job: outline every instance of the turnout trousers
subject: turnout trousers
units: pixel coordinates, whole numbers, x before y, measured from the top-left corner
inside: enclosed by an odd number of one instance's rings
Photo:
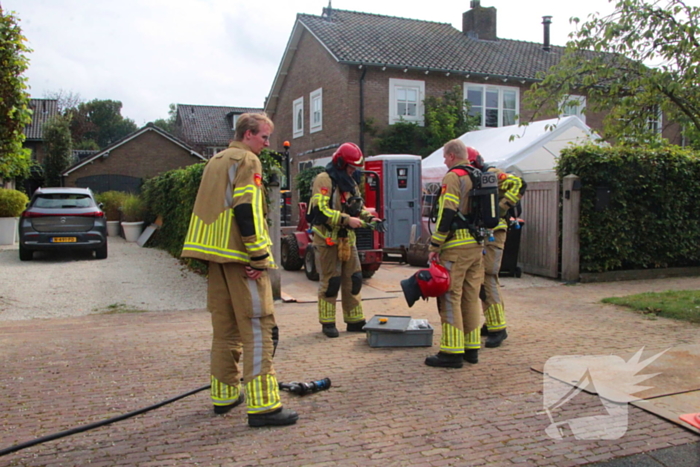
[[[479,291],[483,281],[484,273],[482,262],[482,245],[476,244],[465,247],[459,247],[440,252],[440,263],[450,271],[450,287],[447,293],[438,298],[438,306],[442,327],[442,335],[440,343],[440,352],[454,354],[463,354],[465,349],[479,349],[481,345],[480,338],[480,324]]]
[[[341,293],[343,317],[345,323],[356,323],[364,320],[361,298],[362,276],[361,265],[356,246],[351,246],[350,260],[341,262],[338,258],[338,246],[320,245],[314,241],[316,267],[319,273],[318,306],[319,320],[320,324],[336,322],[336,303],[339,291]]]
[[[507,233],[505,229],[493,231],[493,241],[486,240],[484,247],[484,281],[480,295],[482,302],[482,306],[487,328],[489,332],[495,332],[500,331],[506,328],[505,310],[503,298],[500,291],[499,274]]]
[[[245,387],[247,410],[248,414],[258,414],[273,411],[281,407],[278,383],[276,379],[272,361],[273,347],[272,330],[275,325],[272,290],[268,273],[264,272],[258,280],[249,279],[245,271],[246,265],[238,263],[222,263],[209,262],[208,289],[208,308],[211,314],[213,333],[211,356],[211,394],[214,405],[229,405],[238,399],[241,389],[240,379],[241,375],[240,365],[242,356],[243,366],[243,383]]]

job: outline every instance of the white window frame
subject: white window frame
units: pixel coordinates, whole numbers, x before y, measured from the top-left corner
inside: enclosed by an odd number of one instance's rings
[[[663,122],[662,113],[659,106],[656,107],[657,113],[657,118],[648,118],[646,124],[648,129],[654,131],[657,135],[661,135],[663,130]]]
[[[300,172],[308,168],[313,167],[313,160],[305,160],[307,161],[302,161],[298,162],[298,172]]]
[[[425,98],[425,82],[418,80],[411,80],[390,78],[389,83],[389,125],[402,121],[417,123],[422,126],[424,123],[424,105],[423,101]],[[404,115],[399,115],[398,108],[398,97],[401,90],[417,91],[416,116]]]
[[[323,97],[322,88],[320,88],[310,93],[310,119],[309,132],[314,133],[322,130],[323,122]]]
[[[507,126],[513,124],[517,124],[518,120],[520,101],[520,88],[512,86],[500,86],[496,85],[480,84],[465,82],[463,89],[464,99],[468,101],[468,91],[481,91],[481,106],[473,106],[470,110],[470,116],[475,108],[493,109],[497,109],[497,127]],[[515,109],[510,109],[504,108],[504,95],[508,92],[515,92]],[[486,92],[491,93],[498,92],[497,103],[497,107],[487,107],[486,96]],[[486,112],[481,111],[481,118],[479,124],[480,129],[491,128],[495,128],[492,126],[486,126]],[[504,114],[506,110],[514,112],[514,122],[504,122]]]
[[[560,105],[560,117],[572,116],[574,115],[578,117],[582,122],[586,123],[586,116],[584,111],[586,106],[586,97],[581,95],[567,95],[562,101]]]
[[[234,114],[232,117],[232,130],[235,131],[237,122],[240,116],[240,114]]]
[[[303,137],[304,133],[304,98],[303,96],[293,101],[293,138]]]

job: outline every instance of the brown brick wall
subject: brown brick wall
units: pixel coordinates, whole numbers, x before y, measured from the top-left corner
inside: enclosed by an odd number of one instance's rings
[[[184,167],[201,161],[185,149],[162,136],[154,131],[146,131],[135,138],[111,150],[107,158],[100,157],[71,173],[65,180],[65,186],[76,186],[76,180],[88,176],[112,174],[113,175],[122,175],[145,179],[150,178],[168,171]]]

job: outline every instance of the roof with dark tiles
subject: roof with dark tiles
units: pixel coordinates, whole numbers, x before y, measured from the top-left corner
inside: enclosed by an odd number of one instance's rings
[[[58,115],[58,99],[47,99],[31,98],[29,105],[33,113],[31,123],[25,126],[24,133],[28,141],[39,141],[43,140],[43,125],[51,118]]]
[[[227,146],[234,136],[231,115],[240,114],[249,112],[258,113],[263,112],[262,108],[229,107],[221,106],[195,105],[177,104],[177,113],[178,136],[191,144],[202,145]]]
[[[350,11],[333,9],[330,16],[318,16],[307,14],[298,14],[297,19],[302,24],[327,47],[330,52],[341,63],[426,69],[449,72],[471,73],[531,80],[536,78],[538,72],[543,72],[559,61],[564,51],[564,47],[551,46],[550,51],[545,51],[542,44],[515,40],[499,39],[494,41],[482,40],[469,37],[449,24]]]

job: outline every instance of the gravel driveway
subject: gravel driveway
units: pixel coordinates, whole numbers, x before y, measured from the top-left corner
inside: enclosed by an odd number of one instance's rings
[[[35,252],[34,260],[25,262],[19,260],[18,245],[0,247],[0,320],[15,320],[77,316],[110,312],[202,309],[206,307],[206,279],[189,271],[174,258],[162,250],[151,248],[142,248],[119,237],[109,237],[109,257],[105,260],[96,260],[87,252],[57,253]]]

